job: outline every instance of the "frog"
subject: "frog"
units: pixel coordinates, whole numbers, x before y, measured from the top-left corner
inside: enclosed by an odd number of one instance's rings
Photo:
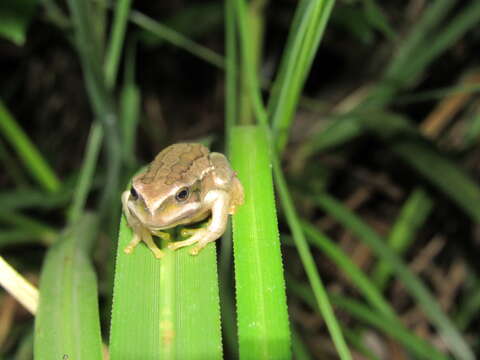
[[[175,143],[163,149],[145,169],[133,177],[130,187],[121,196],[123,210],[128,226],[133,230],[133,237],[123,251],[127,254],[131,254],[140,242],[144,242],[156,258],[161,259],[165,254],[156,244],[151,236],[157,236],[166,241],[168,249],[175,250],[188,246],[195,245],[188,251],[192,255],[197,255],[205,246],[221,237],[226,229],[229,215],[233,215],[244,201],[244,189],[236,173],[225,156],[217,152],[210,152],[207,147],[199,143]],[[171,235],[165,230],[196,223],[207,220],[206,226],[198,228],[182,228],[181,235],[189,238],[181,241],[172,241]]]

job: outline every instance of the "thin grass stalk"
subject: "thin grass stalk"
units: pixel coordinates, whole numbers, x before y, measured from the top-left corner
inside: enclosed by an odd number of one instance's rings
[[[121,112],[120,117],[123,149],[123,158],[129,169],[129,171],[133,171],[136,162],[135,151],[136,139],[138,124],[140,120],[141,104],[141,93],[135,79],[136,51],[137,38],[131,39],[126,51],[124,75],[124,82],[120,96],[120,106]]]
[[[391,321],[391,318],[371,310],[369,307],[353,299],[335,294],[328,294],[332,302],[335,306],[343,310],[358,320],[387,334],[404,345],[414,354],[419,357],[426,360],[446,360],[449,358],[417,337],[404,327],[398,327],[396,323]],[[297,281],[291,277],[287,277],[287,286],[288,290],[303,300],[313,309],[317,310],[321,314],[311,289],[307,286]]]
[[[339,324],[333,312],[325,287],[324,287],[306,240],[297,214],[278,160],[276,156],[272,156],[272,162],[275,181],[287,222],[292,233],[293,238],[314,294],[320,312],[326,323],[331,336],[339,355],[342,360],[348,359],[352,359],[350,352],[347,346]]]
[[[434,324],[454,355],[460,359],[471,360],[475,358],[471,349],[463,338],[461,334],[448,317],[442,310],[438,303],[420,279],[415,275],[411,271],[398,256],[370,227],[362,222],[357,216],[347,209],[339,202],[335,199],[327,194],[314,197],[314,201],[321,207],[337,219],[341,223],[362,239],[378,256],[391,265],[395,273],[400,279],[409,292],[416,300],[432,323]]]
[[[334,4],[334,0],[309,0],[308,5],[300,4],[294,19],[293,25],[290,31],[291,35],[288,42],[279,72],[279,78],[277,83],[282,85],[274,85],[274,91],[270,100],[269,109],[269,113],[271,117],[272,129],[280,153],[286,144],[293,117],[294,112],[298,104],[302,89],[319,45],[332,9]]]
[[[258,72],[255,64],[257,64],[255,54],[254,43],[250,29],[245,2],[244,0],[234,0],[235,2],[236,17],[235,22],[238,27],[238,31],[240,39],[242,67],[242,75],[247,83],[248,95],[252,104],[254,114],[258,123],[264,126],[267,126],[267,113],[262,100],[260,88],[260,82],[258,78]],[[251,121],[247,119],[246,121]]]
[[[393,226],[387,239],[389,246],[400,255],[404,254],[412,242],[418,229],[424,222],[432,209],[433,201],[422,188],[417,188],[412,193],[403,206]],[[379,260],[372,272],[372,277],[379,288],[383,290],[392,274],[392,269],[388,262]]]
[[[128,22],[128,17],[131,6],[131,0],[118,0],[115,7],[112,27],[111,34],[105,58],[104,68],[105,74],[105,80],[107,88],[111,89],[115,87],[115,85],[122,48],[124,43],[125,32]]]
[[[195,55],[213,65],[221,69],[224,69],[224,58],[211,50],[193,41],[181,34],[135,10],[130,12],[130,20],[141,28],[148,31],[157,36]]]
[[[237,36],[235,20],[235,7],[234,0],[226,0],[225,9],[225,47],[226,51],[225,68],[226,75],[225,112],[225,122],[226,140],[229,144],[231,131],[233,127],[237,122],[237,68],[238,64],[237,59]]]
[[[82,0],[69,0],[68,3],[72,16],[72,20],[74,25],[76,46],[81,58],[82,67],[87,88],[87,92],[95,114],[97,118],[102,123],[106,136],[107,158],[107,176],[100,206],[100,214],[105,214],[110,212],[117,202],[117,197],[119,193],[119,182],[121,166],[121,155],[120,136],[117,121],[117,116],[112,93],[108,91],[102,69],[103,62],[101,45],[99,44],[99,40],[94,33],[94,25],[90,23],[92,22],[90,3]]]
[[[38,150],[25,133],[16,122],[0,98],[0,130],[13,147],[33,178],[46,190],[50,192],[55,192],[59,190],[61,186],[61,182]]]
[[[91,188],[98,157],[102,143],[103,135],[103,130],[101,126],[98,122],[93,122],[91,128],[87,142],[86,151],[77,185],[73,197],[71,206],[68,211],[68,217],[70,224],[78,221],[84,208],[89,192]]]

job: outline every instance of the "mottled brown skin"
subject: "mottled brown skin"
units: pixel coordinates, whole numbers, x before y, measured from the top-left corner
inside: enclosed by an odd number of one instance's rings
[[[233,214],[237,206],[243,204],[243,188],[224,155],[217,153],[211,153],[204,145],[193,143],[180,143],[169,146],[160,152],[146,170],[133,178],[132,183],[132,189],[123,193],[122,200],[124,210],[129,226],[134,230],[134,237],[125,249],[125,253],[131,253],[142,239],[152,251],[157,258],[163,257],[163,253],[155,244],[151,238],[152,234],[169,240],[168,233],[160,231],[180,225],[193,223],[204,219],[211,215],[211,219],[206,228],[184,231],[192,236],[187,240],[169,244],[169,248],[174,249],[194,244],[198,244],[190,252],[196,255],[206,244],[219,238],[224,232],[229,214]]]

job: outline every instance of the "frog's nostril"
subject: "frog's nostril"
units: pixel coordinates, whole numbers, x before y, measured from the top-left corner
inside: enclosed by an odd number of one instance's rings
[[[133,200],[137,200],[138,198],[138,194],[134,188],[135,187],[131,187],[130,194]]]

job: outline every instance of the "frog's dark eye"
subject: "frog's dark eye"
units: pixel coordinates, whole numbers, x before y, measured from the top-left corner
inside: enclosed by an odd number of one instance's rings
[[[136,190],[135,191],[134,187],[131,187],[130,193],[131,197],[133,200],[137,200],[138,198],[138,194]]]
[[[178,191],[175,197],[178,202],[183,202],[187,200],[189,196],[189,189],[187,188],[182,188],[182,189]]]

